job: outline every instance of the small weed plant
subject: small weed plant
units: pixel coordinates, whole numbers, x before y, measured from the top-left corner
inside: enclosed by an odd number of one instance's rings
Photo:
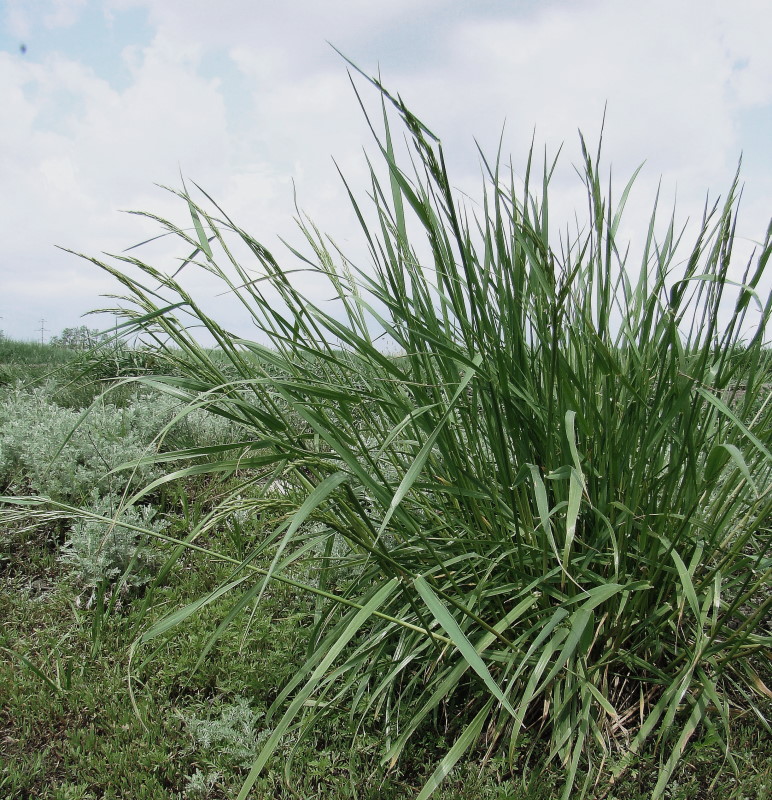
[[[133,505],[125,508],[121,508],[121,498],[114,495],[100,496],[94,491],[91,505],[85,509],[91,516],[78,518],[61,549],[60,560],[70,567],[78,584],[87,589],[106,588],[119,582],[125,587],[138,587],[146,584],[152,579],[159,566],[160,555],[147,540],[147,533],[162,534],[166,527],[165,523],[156,519],[156,512],[149,506]]]
[[[183,717],[184,725],[197,747],[209,755],[230,762],[234,765],[250,769],[258,748],[258,744],[269,735],[270,731],[260,729],[260,715],[251,708],[246,698],[237,698],[234,702],[222,708],[219,718]]]

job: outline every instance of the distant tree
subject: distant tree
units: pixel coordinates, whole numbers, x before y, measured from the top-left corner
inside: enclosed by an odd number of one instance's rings
[[[90,329],[84,325],[78,327],[66,328],[57,336],[51,337],[50,344],[61,347],[78,350],[85,350],[95,346],[106,339],[106,335],[101,333],[96,329]]]

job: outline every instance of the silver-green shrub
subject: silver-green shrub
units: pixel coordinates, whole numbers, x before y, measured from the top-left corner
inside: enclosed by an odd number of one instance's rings
[[[185,727],[197,746],[207,753],[215,753],[220,757],[225,756],[235,764],[247,768],[252,764],[258,749],[258,744],[271,732],[267,730],[257,732],[258,724],[263,714],[252,710],[246,698],[238,697],[234,703],[223,707],[219,719],[212,719],[192,717],[182,717]]]
[[[187,800],[204,800],[212,796],[221,777],[220,773],[216,771],[204,773],[197,768],[194,773],[186,779],[184,790],[181,796]]]
[[[56,389],[54,383],[31,389],[17,386],[0,399],[0,484],[15,492],[38,494],[64,502],[78,502],[90,496],[94,488],[102,494],[139,488],[154,478],[157,472],[147,463],[117,474],[109,474],[122,465],[131,463],[155,453],[160,446],[166,449],[219,444],[244,434],[234,423],[198,408],[175,421],[185,404],[175,398],[156,393],[137,392],[123,408],[110,403],[108,396],[96,402],[87,413],[59,406],[53,399]]]
[[[146,484],[155,475],[151,466],[144,465],[119,477],[108,473],[125,463],[133,462],[154,451],[146,432],[136,421],[142,417],[136,408],[119,408],[108,403],[97,403],[83,420],[81,412],[59,407],[52,399],[50,386],[27,390],[19,387],[10,392],[0,403],[0,481],[15,490],[38,494],[64,501],[76,501],[89,497],[93,488],[103,493]]]
[[[115,583],[122,578],[126,586],[134,587],[146,584],[153,576],[160,562],[160,554],[144,541],[142,535],[135,527],[161,534],[166,527],[166,523],[156,519],[156,512],[149,506],[131,506],[121,510],[119,497],[112,495],[101,497],[94,490],[90,507],[84,508],[85,515],[76,522],[61,550],[60,560],[71,567],[76,579],[85,588],[94,588]]]

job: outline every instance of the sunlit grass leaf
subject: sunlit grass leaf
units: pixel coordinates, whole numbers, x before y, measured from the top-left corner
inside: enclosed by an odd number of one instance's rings
[[[363,608],[355,613],[341,635],[326,653],[304,687],[295,697],[265,743],[242,786],[236,800],[245,800],[261,771],[273,753],[300,710],[328,669],[360,629],[370,618],[373,612],[380,608],[399,585],[395,578],[380,587]]]

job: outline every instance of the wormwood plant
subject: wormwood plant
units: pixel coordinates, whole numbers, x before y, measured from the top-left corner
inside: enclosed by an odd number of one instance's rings
[[[259,715],[251,709],[246,698],[237,698],[235,702],[223,708],[218,719],[213,719],[194,717],[183,717],[184,725],[197,746],[206,752],[215,751],[220,757],[224,757],[248,769],[253,761],[258,743],[267,733],[258,731]]]
[[[119,408],[105,401],[96,401],[86,419],[80,411],[60,407],[53,399],[55,389],[51,383],[30,389],[18,385],[0,400],[0,485],[10,485],[18,490],[22,485],[32,492],[61,501],[83,502],[89,499],[94,488],[105,494],[129,484],[137,488],[155,477],[151,464],[140,465],[135,472],[119,479],[108,473],[126,462],[138,459],[145,455],[159,428],[175,414],[168,401],[163,408],[149,404],[144,410],[138,398],[126,408]]]
[[[134,491],[158,475],[150,460],[146,460],[135,468],[117,475],[111,471],[158,450],[175,450],[191,446],[216,445],[244,438],[245,432],[226,419],[196,408],[185,409],[185,403],[167,394],[135,392],[127,397],[123,408],[111,403],[109,394],[99,395],[87,410],[64,408],[56,402],[57,386],[48,382],[32,389],[17,385],[0,398],[0,486],[9,485],[17,491],[24,486],[31,492],[61,501],[83,502],[91,498],[94,488],[102,494],[123,490],[127,485]]]
[[[150,581],[159,566],[159,554],[142,541],[143,536],[139,531],[148,530],[156,534],[162,533],[166,527],[165,523],[156,519],[155,511],[149,506],[131,506],[121,509],[121,498],[115,495],[101,497],[94,491],[91,504],[85,509],[93,516],[76,520],[61,550],[60,560],[70,566],[78,581],[86,588],[97,589],[122,581],[123,585],[130,587],[142,586]]]
[[[769,234],[738,280],[732,258],[737,184],[722,205],[706,206],[699,232],[687,249],[672,220],[662,239],[654,237],[656,208],[636,265],[616,239],[632,179],[616,203],[602,192],[597,157],[583,145],[587,217],[556,241],[549,208],[550,164],[539,177],[537,195],[530,155],[523,187],[500,162],[483,161],[487,176],[478,208],[462,204],[451,189],[440,141],[402,104],[375,82],[383,100],[384,132],[377,140],[386,178],[373,166],[369,211],[350,193],[371,257],[368,265],[350,263],[309,223],[301,222],[309,253],[294,252],[303,268],[327,280],[338,307],[321,306],[304,294],[295,275],[208,198],[177,192],[192,216],[193,232],[162,222],[192,252],[183,265],[215,274],[251,316],[263,344],[237,337],[208,315],[178,280],[134,257],[97,262],[128,289],[128,316],[173,366],[169,376],[146,377],[143,382],[248,428],[252,436],[225,448],[189,448],[164,456],[168,481],[209,470],[236,469],[259,485],[280,471],[305,497],[293,515],[279,521],[215,595],[251,583],[234,604],[230,622],[274,580],[300,585],[317,598],[312,643],[305,666],[279,694],[267,717],[268,735],[238,798],[244,799],[288,730],[302,738],[320,717],[348,708],[352,741],[373,722],[383,731],[383,764],[396,765],[414,734],[442,718],[452,742],[418,796],[426,799],[466,753],[503,758],[514,773],[547,761],[563,765],[566,798],[613,782],[646,746],[656,746],[662,759],[653,797],[660,797],[689,740],[701,726],[729,748],[732,717],[753,710],[763,719],[766,687],[754,666],[770,645],[771,404],[764,334],[772,303],[758,293],[772,251]],[[412,149],[412,171],[397,163],[386,111],[395,109]],[[208,601],[203,598],[144,632],[137,646],[153,641]],[[316,557],[319,580],[302,583],[289,575],[295,560]],[[361,568],[340,572],[330,551],[342,541]],[[197,343],[191,326],[204,327],[221,349],[217,359]],[[385,332],[400,356],[385,356],[377,340]],[[253,566],[259,549],[274,553],[269,569]],[[248,264],[234,255],[235,242],[255,260]]]

